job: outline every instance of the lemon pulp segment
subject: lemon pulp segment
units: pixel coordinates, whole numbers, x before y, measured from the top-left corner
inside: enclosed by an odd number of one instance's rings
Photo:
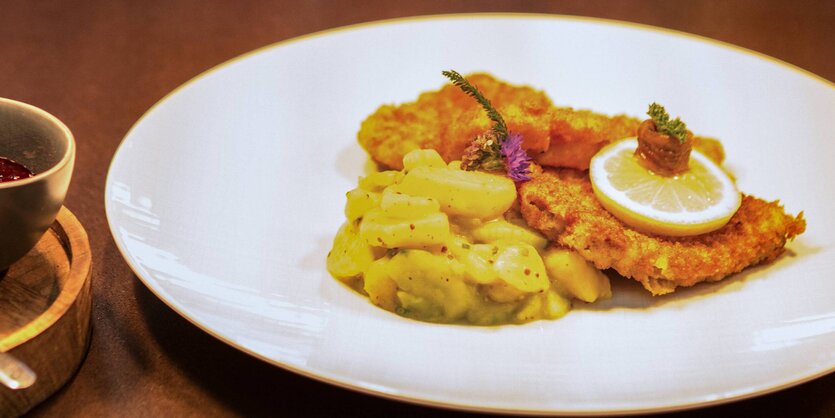
[[[716,230],[725,225],[737,210],[741,201],[740,194],[732,180],[718,165],[696,150],[692,151],[688,171],[675,176],[665,176],[657,174],[643,167],[633,155],[638,143],[635,138],[629,138],[606,146],[591,160],[590,177],[594,192],[604,208],[625,223],[642,232],[672,236],[685,236],[702,234]]]

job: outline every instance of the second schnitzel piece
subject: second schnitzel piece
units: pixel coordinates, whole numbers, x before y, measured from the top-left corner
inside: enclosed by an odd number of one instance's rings
[[[570,169],[547,169],[538,171],[531,180],[520,185],[519,194],[522,214],[527,222],[557,244],[574,250],[601,270],[612,268],[622,275],[638,281],[654,295],[671,293],[679,286],[690,286],[703,281],[716,281],[756,264],[771,262],[783,253],[787,241],[804,232],[806,224],[802,212],[797,217],[786,214],[778,202],[769,202],[750,196],[743,196],[740,208],[725,226],[713,232],[695,236],[674,238],[641,233],[624,224],[603,208],[595,196],[587,172]]]
[[[454,85],[447,85],[439,90],[422,93],[416,101],[396,106],[384,105],[363,121],[358,136],[358,141],[369,153],[375,162],[392,169],[402,169],[402,159],[405,154],[414,149],[436,149],[446,162],[459,159],[474,138],[488,130],[491,123],[479,105]],[[549,148],[552,104],[546,93],[530,87],[511,85],[484,73],[469,74],[468,79],[488,97],[505,118],[511,131],[522,134],[524,148],[534,153],[543,152]]]
[[[609,116],[587,110],[578,110],[568,107],[555,107],[551,113],[550,134],[550,141],[549,148],[543,153],[528,152],[534,160],[542,165],[553,167],[566,167],[580,169],[588,169],[590,159],[604,146],[612,141],[628,137],[635,136],[641,121],[639,119],[623,115]]]
[[[554,106],[547,94],[532,87],[509,84],[483,72],[466,76],[468,80],[484,94],[504,117],[511,132],[522,134],[522,146],[535,161],[544,166],[588,169],[591,157],[605,145],[618,139],[635,136],[640,120],[631,116],[621,115],[610,116],[592,111]],[[415,149],[436,149],[446,162],[460,159],[468,146],[476,136],[481,135],[490,128],[491,122],[479,105],[454,85],[447,85],[439,90],[422,93],[417,100],[399,105],[383,105],[363,121],[358,136],[358,141],[367,150],[374,161],[390,169],[402,169],[402,156]],[[719,142],[711,138],[695,137],[693,146],[719,163],[724,159],[723,148]]]
[[[569,107],[554,107],[550,113],[551,118],[549,147],[545,152],[539,153],[529,151],[529,155],[540,165],[551,167],[563,167],[584,170],[588,169],[590,160],[598,151],[611,142],[636,135],[641,119],[621,114],[610,116],[588,110],[580,110]],[[694,136],[692,146],[720,165],[724,159],[724,149],[719,141],[713,138]]]

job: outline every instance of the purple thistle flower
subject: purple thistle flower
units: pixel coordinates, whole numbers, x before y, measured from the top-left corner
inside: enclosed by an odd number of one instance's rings
[[[502,155],[505,157],[505,164],[508,177],[518,182],[526,181],[530,180],[530,158],[521,146],[522,140],[522,136],[517,133],[510,133],[502,143],[501,148]]]

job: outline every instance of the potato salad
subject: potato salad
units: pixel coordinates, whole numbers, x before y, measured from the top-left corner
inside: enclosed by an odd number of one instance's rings
[[[516,184],[507,177],[480,171],[460,170],[460,161],[446,163],[435,150],[415,150],[403,156],[403,170],[376,172],[360,179],[358,187],[348,192],[345,213],[347,219],[337,233],[327,259],[327,268],[332,275],[368,297],[373,304],[399,315],[423,321],[483,325],[522,323],[540,319],[556,319],[568,313],[573,298],[588,302],[611,296],[608,278],[574,252],[550,245],[547,239],[524,223],[518,211]]]

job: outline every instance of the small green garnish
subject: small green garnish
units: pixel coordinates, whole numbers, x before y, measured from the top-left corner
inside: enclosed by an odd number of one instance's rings
[[[663,106],[653,102],[649,107],[648,114],[655,124],[657,132],[676,138],[682,143],[684,143],[686,139],[686,133],[687,129],[686,124],[677,117],[673,120],[671,120],[669,115]]]
[[[469,83],[464,77],[454,70],[448,70],[441,73],[451,80],[454,85],[458,87],[464,92],[475,99],[484,109],[489,119],[494,122],[492,129],[495,135],[500,141],[507,137],[508,133],[507,127],[503,118],[499,112],[493,107],[489,100],[485,98],[477,88]]]

